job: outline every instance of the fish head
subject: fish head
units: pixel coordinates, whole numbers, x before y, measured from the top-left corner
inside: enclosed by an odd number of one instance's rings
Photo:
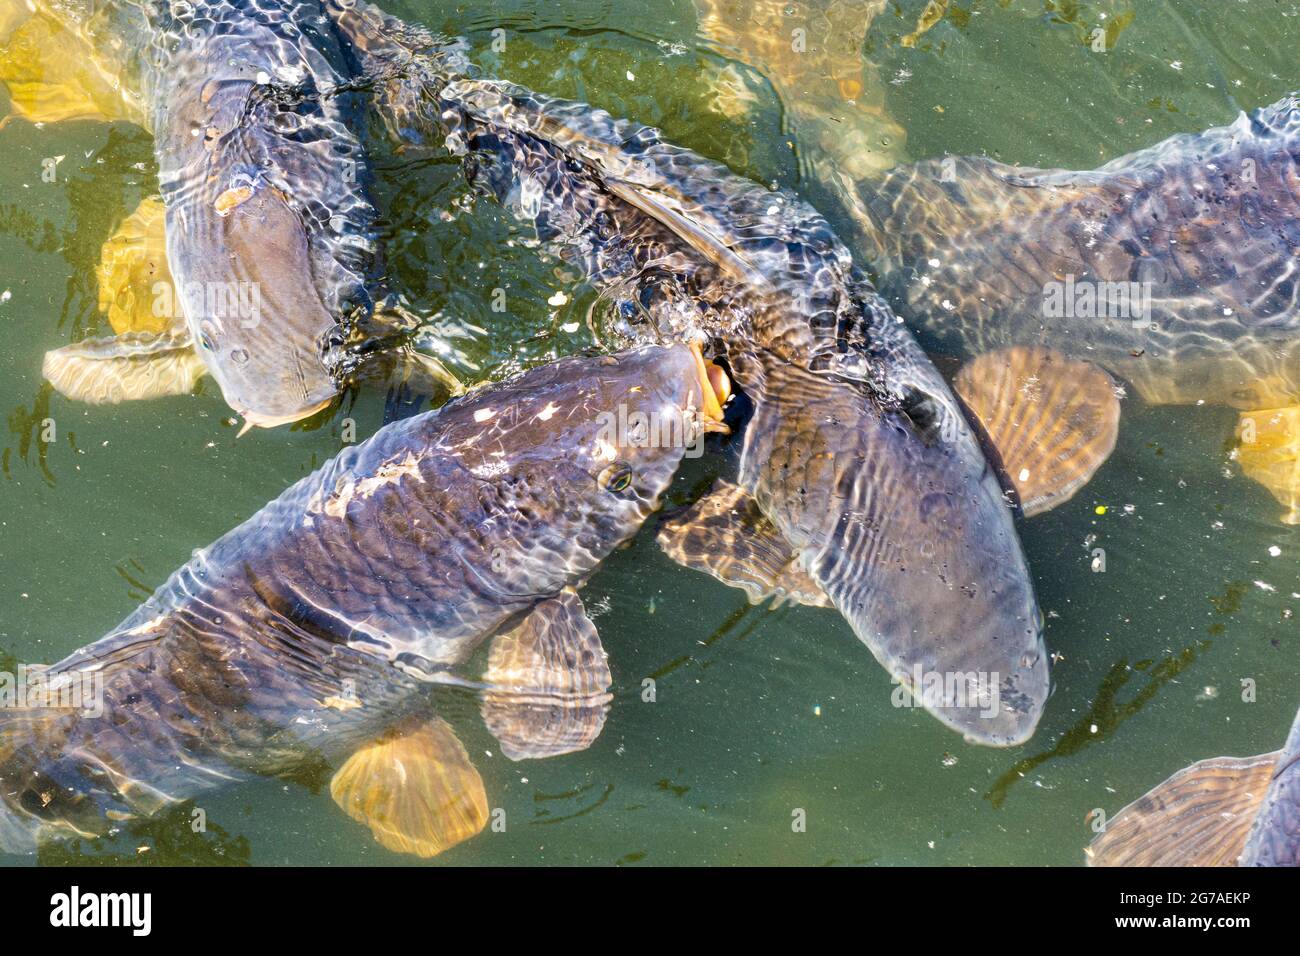
[[[895,704],[922,707],[974,743],[1001,747],[1022,743],[1033,734],[1050,690],[1041,616],[1014,524],[1014,513],[967,422],[941,379],[918,376],[903,392],[904,400],[880,402],[854,385],[787,368],[767,377],[767,393],[748,426],[745,468],[758,488],[758,502],[802,554],[807,568],[861,639],[896,681]]]
[[[220,34],[177,53],[176,73],[154,96],[167,104],[155,120],[160,182],[166,202],[168,259],[177,293],[196,346],[228,404],[252,425],[270,427],[305,418],[329,404],[347,377],[343,349],[373,306],[367,287],[375,264],[374,207],[367,193],[368,171],[364,146],[355,130],[354,94],[326,95],[323,85],[331,75],[323,63],[306,70],[286,63],[255,78],[245,52],[248,37]]]
[[[198,352],[231,408],[255,426],[272,427],[305,418],[327,406],[340,390],[325,361],[324,337],[336,324],[317,287],[308,234],[299,213],[284,194],[252,176],[239,177],[200,216],[183,206],[168,211],[168,241],[179,297]]]
[[[510,516],[508,525],[494,528],[493,569],[509,592],[543,592],[574,583],[635,532],[658,506],[684,458],[702,453],[704,432],[721,429],[720,371],[705,364],[696,347],[647,346],[606,356],[565,358],[520,378],[518,387],[497,388],[466,398],[478,429],[456,439],[459,447],[470,446],[461,466],[496,483],[499,512]]]
[[[878,555],[884,586],[856,589],[848,603],[855,628],[895,650],[888,666],[897,683],[917,702],[972,743],[994,746],[1018,745],[1032,737],[1051,689],[1043,633],[1043,621],[1014,524],[1014,512],[959,410],[936,403],[928,409],[914,406],[872,417],[866,429],[873,460],[881,463],[871,471],[884,507],[877,513],[887,553]]]

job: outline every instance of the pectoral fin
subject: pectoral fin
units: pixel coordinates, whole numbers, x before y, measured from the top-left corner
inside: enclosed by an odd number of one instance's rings
[[[90,339],[47,352],[41,371],[59,393],[71,399],[92,404],[116,404],[124,401],[189,394],[206,371],[203,361],[195,352],[187,332],[150,333],[132,332],[114,337]]]
[[[184,321],[174,315],[176,308],[156,309],[155,304],[161,301],[169,306],[173,304],[172,279],[167,260],[164,204],[159,200],[150,198],[144,200],[103,245],[97,273],[99,307],[116,333],[180,331]]]
[[[1266,487],[1286,509],[1280,519],[1286,524],[1300,524],[1300,405],[1240,413],[1238,434],[1240,443],[1236,452],[1244,474]]]
[[[967,407],[979,419],[988,440],[1001,457],[1003,468],[1016,488],[1025,517],[1044,512],[1070,499],[1092,476],[1111,453],[1116,445],[1120,410],[1115,385],[1105,372],[1088,362],[1071,359],[1049,349],[1037,347],[1016,347],[982,355],[961,368],[952,385]]]
[[[74,119],[125,120],[141,124],[143,115],[139,105],[125,96],[121,87],[101,63],[88,43],[74,32],[43,16],[35,15],[24,21],[12,31],[0,49],[0,79],[9,90],[14,113],[33,122],[55,122]]]
[[[541,602],[518,626],[497,636],[492,642],[485,680],[490,689],[483,693],[482,714],[486,725],[501,744],[502,752],[512,760],[542,758],[581,750],[591,745],[602,730],[611,695],[607,692],[613,680],[597,632],[576,593],[568,589],[558,597]]]
[[[437,718],[412,728],[400,728],[353,754],[333,777],[329,788],[334,801],[352,818],[368,825],[378,843],[393,851],[430,858],[476,834],[486,825],[488,810],[483,782],[459,740],[445,722]]]
[[[660,545],[668,556],[682,565],[706,572],[726,584],[744,590],[754,605],[774,596],[774,606],[787,602],[830,608],[831,603],[823,591],[800,566],[789,545],[751,497],[741,488],[720,480],[712,491],[683,512],[663,523],[658,535]]]
[[[1222,757],[1201,761],[1179,772],[1118,813],[1085,851],[1090,866],[1235,866],[1265,797],[1275,767],[1282,754],[1278,752],[1247,758]]]

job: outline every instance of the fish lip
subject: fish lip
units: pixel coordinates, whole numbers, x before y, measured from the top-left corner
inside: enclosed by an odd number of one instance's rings
[[[1018,697],[1022,698],[1019,705],[1005,706],[994,716],[985,716],[977,711],[975,719],[971,720],[965,712],[972,708],[934,708],[929,711],[942,723],[961,734],[966,743],[986,747],[1005,748],[1023,745],[1033,737],[1042,718],[1053,689],[1045,642],[1040,631],[1038,638],[1038,648],[1033,663],[1013,673],[1016,679],[1008,686],[999,686],[999,698],[1009,692],[1013,700]]]
[[[236,437],[241,437],[254,427],[265,428],[272,428],[300,421],[316,414],[330,405],[333,400],[333,395],[317,403],[298,411],[281,415],[269,415],[254,411],[240,410],[239,414],[245,419],[245,423]]]
[[[946,727],[962,735],[964,742],[970,745],[993,748],[1008,748],[1023,745],[1033,737],[1044,713],[1046,701],[1035,701],[1031,708],[1023,710],[1003,711],[993,716],[984,716],[978,712],[973,720],[966,712],[980,709],[977,705],[969,707],[956,707],[928,706],[924,708],[928,713]]]
[[[697,383],[700,388],[703,401],[701,412],[706,432],[730,433],[730,429],[724,422],[723,405],[730,395],[730,382],[722,368],[704,359],[699,341],[693,341],[688,344],[693,357]],[[720,395],[710,375],[710,369],[720,376],[726,394]]]
[[[962,733],[965,742],[972,745],[994,748],[1009,748],[1025,744],[1034,736],[1043,713],[1041,706],[1029,711],[1020,713],[1012,723],[1009,730],[982,734],[974,733],[969,724],[945,721],[942,710],[931,711],[935,717],[952,729]]]

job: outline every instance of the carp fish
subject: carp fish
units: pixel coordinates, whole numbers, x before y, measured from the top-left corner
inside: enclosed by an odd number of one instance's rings
[[[935,351],[957,355],[1048,345],[1066,355],[1095,362],[1131,385],[1142,399],[1153,404],[1207,403],[1234,407],[1240,414],[1238,457],[1245,473],[1265,485],[1285,507],[1283,522],[1300,523],[1300,310],[1297,306],[1296,255],[1300,242],[1300,103],[1294,95],[1239,117],[1229,125],[1173,137],[1089,171],[1045,170],[1009,166],[981,156],[936,158],[857,180],[842,176],[835,191],[852,218],[861,255],[873,270],[883,296]]]
[[[1200,761],[1179,772],[1118,813],[1085,851],[1091,866],[1300,866],[1300,711],[1282,750],[1248,758],[1221,757]]]
[[[673,558],[745,590],[752,602],[772,597],[837,608],[884,667],[944,723],[980,744],[1012,745],[1031,736],[1050,690],[1041,618],[1000,478],[947,384],[851,259],[824,219],[795,195],[744,180],[716,163],[664,141],[658,132],[585,105],[536,94],[513,84],[458,75],[424,54],[437,42],[420,28],[358,1],[338,16],[339,31],[356,50],[389,133],[408,150],[445,147],[462,158],[471,183],[512,210],[526,232],[575,266],[609,303],[619,338],[633,342],[699,341],[755,405],[745,429],[740,474],[663,527],[660,540]],[[1092,454],[1098,436],[1075,427],[1086,416],[1061,423],[1052,458],[1041,458],[1044,503],[1068,497],[1077,485],[1078,459]],[[1068,384],[1076,369],[1065,361],[1044,374]],[[923,695],[919,685],[935,674],[945,678],[943,692]],[[1084,405],[1078,390],[1061,389],[1062,401]]]
[[[697,350],[680,345],[558,361],[389,426],[343,452],[189,561],[110,634],[39,673],[39,698],[0,709],[0,848],[30,852],[41,839],[103,834],[119,823],[258,775],[286,776],[329,765],[334,800],[390,849],[430,856],[480,830],[488,815],[482,782],[450,727],[433,712],[427,687],[448,681],[482,642],[492,641],[482,688],[482,716],[509,758],[544,757],[587,747],[603,725],[611,678],[598,635],[575,589],[654,512],[687,449],[714,421],[720,372],[707,368]],[[635,422],[638,417],[662,424],[655,441],[611,426],[611,418]]]
[[[373,204],[368,193],[369,167],[350,64],[318,1],[221,0],[169,3],[152,0],[40,0],[33,17],[13,28],[0,55],[0,77],[10,88],[16,113],[33,121],[88,118],[134,121],[153,133],[165,219],[157,202],[149,199],[106,246],[100,296],[118,335],[79,341],[46,354],[42,372],[60,393],[78,400],[101,404],[190,392],[205,373],[215,379],[227,404],[251,425],[270,427],[302,419],[324,408],[356,377],[394,378],[429,396],[460,391],[459,382],[435,360],[399,346],[415,320],[384,298],[378,283]],[[362,362],[381,342],[393,345],[383,364]]]

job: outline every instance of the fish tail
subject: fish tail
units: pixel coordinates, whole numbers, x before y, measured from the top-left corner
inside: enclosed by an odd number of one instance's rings
[[[145,626],[113,633],[51,667],[20,668],[17,681],[7,685],[8,699],[0,698],[0,716],[0,852],[32,853],[47,840],[100,836],[128,820],[152,815],[165,806],[194,795],[225,775],[199,758],[195,745],[196,728],[170,724],[164,706],[178,697],[177,677],[192,660],[179,662],[163,648],[163,639],[176,623],[162,616]]]

